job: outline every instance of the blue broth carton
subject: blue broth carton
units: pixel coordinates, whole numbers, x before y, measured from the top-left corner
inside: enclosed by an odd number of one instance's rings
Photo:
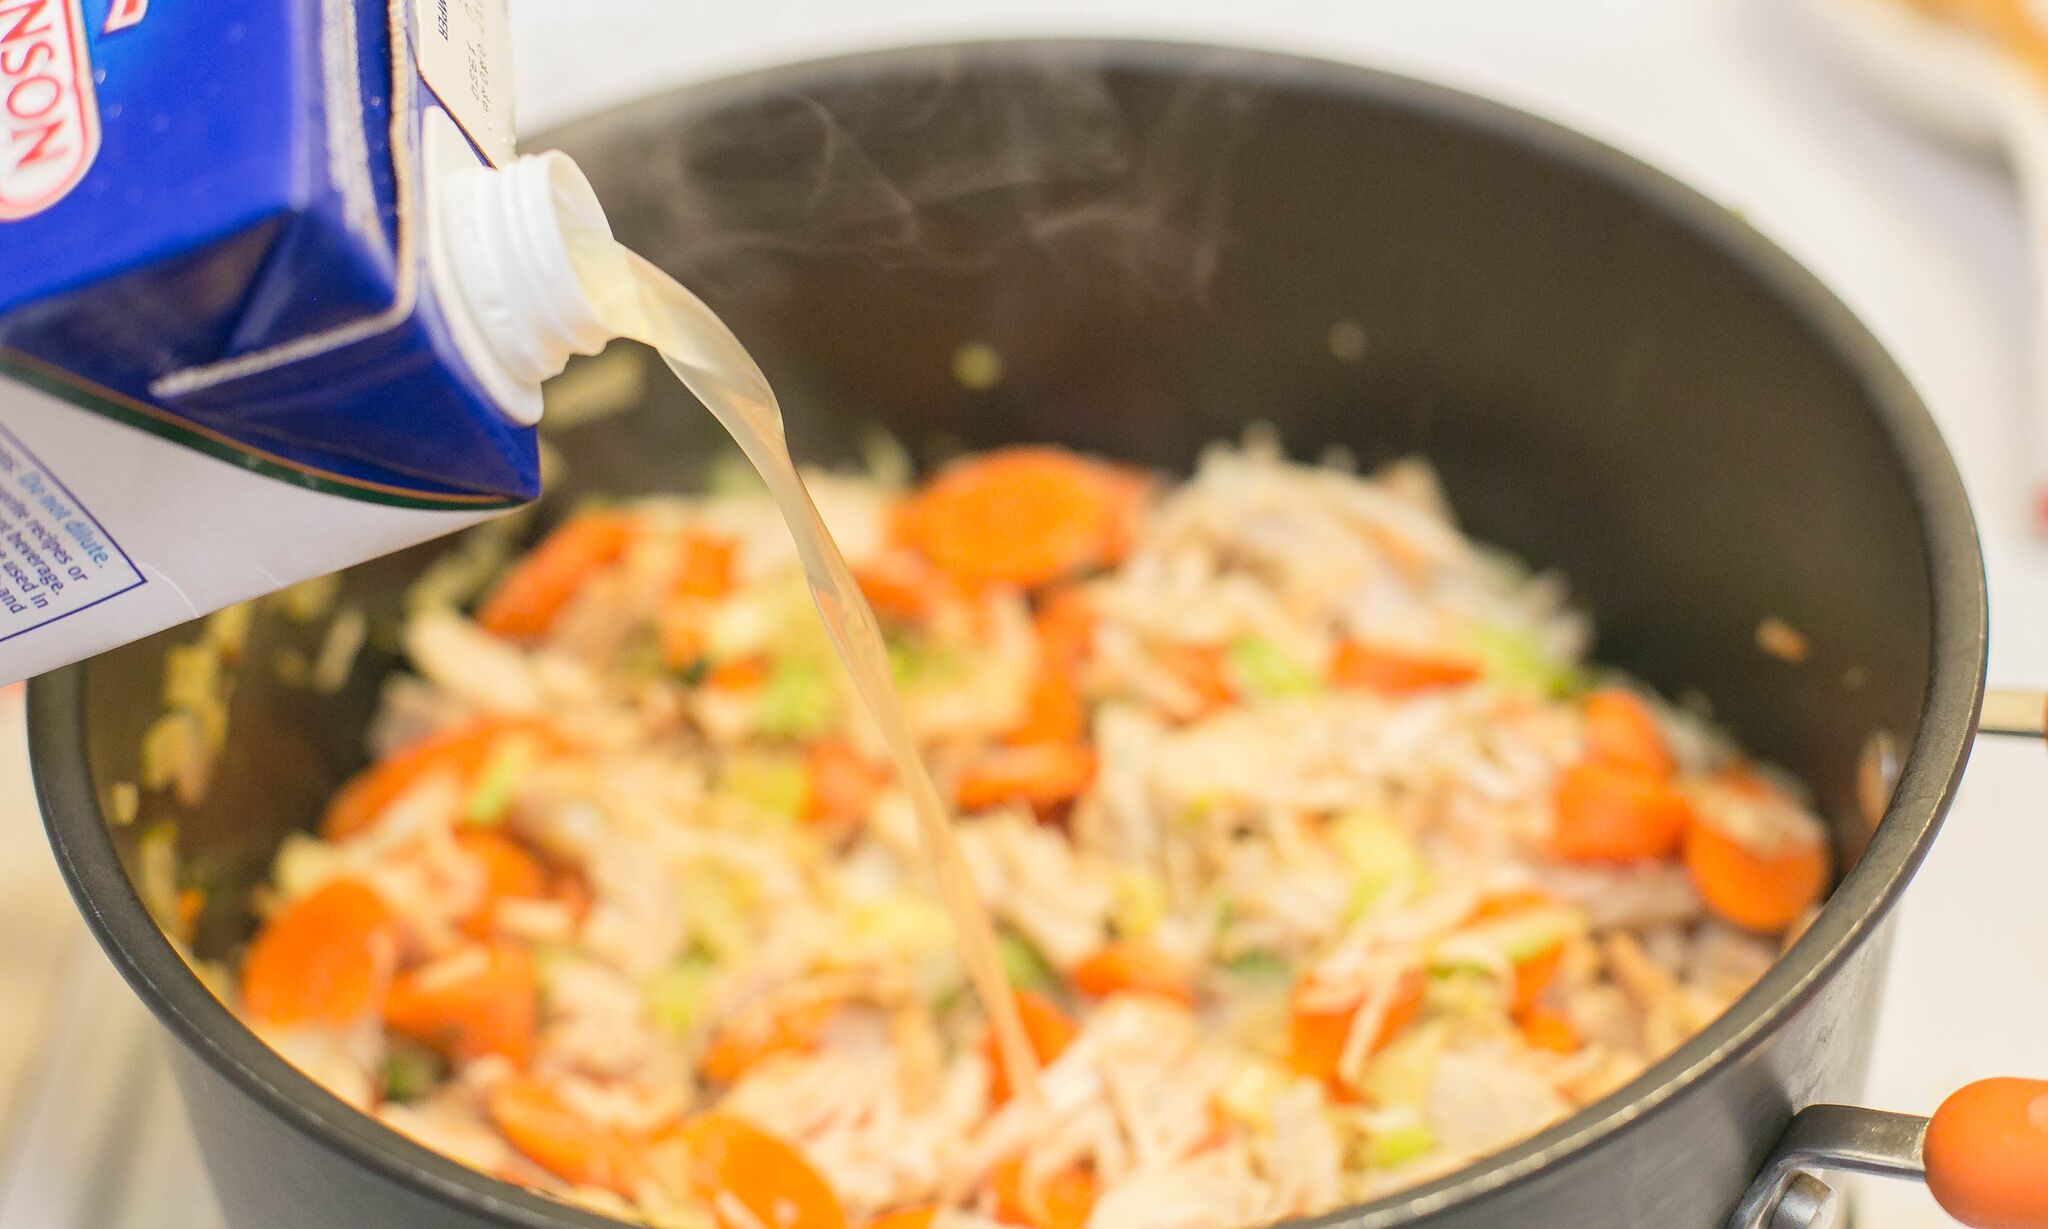
[[[503,339],[504,319],[530,286],[500,266],[521,221],[492,196],[527,159],[513,159],[504,0],[0,0],[0,681],[16,680],[258,594],[459,528],[537,495],[538,384],[576,348],[595,349],[603,339]],[[560,166],[526,170],[527,193],[561,190]]]

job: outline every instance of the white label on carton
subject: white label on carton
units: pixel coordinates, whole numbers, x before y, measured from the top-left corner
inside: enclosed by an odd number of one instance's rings
[[[511,158],[515,141],[512,91],[510,33],[505,0],[415,0],[416,52],[420,75],[474,143],[494,165],[501,165]]]
[[[0,426],[0,641],[8,640],[98,605],[144,583],[144,579],[118,544],[69,489],[11,432]]]
[[[65,403],[44,392],[0,377],[0,682],[10,682],[48,670],[249,598],[464,527],[493,513],[471,509],[433,510],[395,507],[317,491],[259,474]]]

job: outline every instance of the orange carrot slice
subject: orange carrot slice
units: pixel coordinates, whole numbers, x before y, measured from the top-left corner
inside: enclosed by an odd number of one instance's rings
[[[705,680],[706,687],[729,692],[745,692],[757,690],[766,684],[770,673],[770,662],[764,655],[754,654],[730,659],[715,666]]]
[[[1509,998],[1510,1015],[1519,1021],[1536,1010],[1541,999],[1555,979],[1560,969],[1564,948],[1560,942],[1515,962]],[[1558,902],[1556,897],[1540,889],[1529,888],[1493,893],[1484,897],[1468,917],[1469,923],[1510,916],[1530,910],[1555,906]]]
[[[1034,587],[1113,560],[1129,544],[1136,507],[1128,479],[1113,470],[1055,447],[1015,447],[981,454],[948,467],[897,511],[895,534],[956,580],[969,584],[998,583]]]
[[[1638,770],[1667,777],[1675,770],[1675,761],[1652,712],[1640,697],[1622,688],[1604,688],[1587,696],[1584,713],[1587,760]]]
[[[482,772],[500,739],[515,734],[535,737],[545,744],[560,741],[542,723],[529,719],[486,715],[475,717],[426,736],[378,760],[343,785],[332,798],[320,823],[321,836],[330,841],[344,840],[368,828],[389,805],[426,778],[445,773],[466,790]]]
[[[1154,946],[1134,940],[1109,943],[1083,959],[1070,970],[1070,977],[1078,991],[1096,997],[1122,992],[1145,993],[1162,997],[1186,1006],[1192,1006],[1195,994],[1179,968]]]
[[[889,1211],[866,1222],[864,1229],[931,1229],[938,1210],[935,1205],[926,1204]]]
[[[1065,586],[1048,591],[1034,618],[1044,669],[1071,672],[1085,659],[1091,646],[1095,622],[1095,613],[1085,590],[1075,586]]]
[[[1236,700],[1236,692],[1224,649],[1217,646],[1171,644],[1160,648],[1156,655],[1160,665],[1198,699],[1196,716],[1204,716],[1229,706]]]
[[[711,1037],[699,1059],[700,1069],[707,1079],[730,1085],[760,1063],[779,1055],[808,1053],[818,1048],[843,1003],[835,999],[813,999],[772,1012],[749,1013]]]
[[[548,886],[546,871],[540,862],[515,841],[492,829],[466,826],[455,833],[453,839],[458,848],[477,864],[483,875],[484,884],[483,897],[476,909],[460,921],[464,930],[478,939],[491,933],[495,908],[501,901],[545,898]]]
[[[737,548],[731,539],[705,532],[687,532],[680,539],[676,569],[670,584],[671,597],[714,600],[726,596],[735,588]]]
[[[1072,675],[1048,668],[1040,673],[1027,694],[1024,714],[1018,725],[1007,734],[1007,741],[1014,745],[1042,743],[1079,744],[1087,732],[1087,709],[1082,695]]]
[[[1431,654],[1349,638],[1338,644],[1328,669],[1330,683],[1337,686],[1361,688],[1399,697],[1476,681],[1482,672],[1478,663],[1465,659]]]
[[[1542,1000],[1559,973],[1564,949],[1561,943],[1544,949],[1514,964],[1509,1002],[1510,1016],[1518,1021],[1525,1020],[1538,1011]]]
[[[588,580],[623,557],[638,528],[630,516],[606,513],[590,513],[578,516],[559,527],[500,580],[478,608],[477,624],[494,634],[522,641],[545,636],[556,618]]]
[[[1729,922],[1754,931],[1774,934],[1787,928],[1821,897],[1827,885],[1830,859],[1824,842],[1794,838],[1771,850],[1754,849],[1702,818],[1689,825],[1684,838],[1684,860],[1692,880],[1709,909]]]
[[[1924,1148],[1927,1184],[1941,1207],[1961,1223],[1981,1229],[2035,1229],[2048,1224],[2048,1183],[2042,1180],[2048,1160],[2048,1081],[2003,1077],[1976,1081],[1951,1094],[1937,1109],[1927,1127]]]
[[[688,1119],[671,1135],[686,1160],[685,1184],[694,1197],[710,1207],[722,1229],[752,1229],[753,1225],[776,1229],[846,1229],[846,1215],[833,1189],[793,1146],[733,1114],[713,1110]],[[720,1206],[726,1198],[738,1202],[748,1215],[735,1218]]]
[[[1305,981],[1297,985],[1290,1002],[1287,1062],[1296,1073],[1334,1085],[1338,1080],[1341,1057],[1362,1000],[1333,1007],[1310,1006],[1311,984]],[[1378,1052],[1412,1023],[1419,1012],[1427,979],[1420,970],[1414,970],[1402,975],[1369,1052]]]
[[[1519,1021],[1519,1029],[1525,1041],[1536,1048],[1562,1054],[1576,1053],[1583,1043],[1576,1030],[1562,1014],[1548,1009],[1539,1009],[1531,1012]]]
[[[1668,779],[1640,770],[1584,761],[1566,768],[1557,779],[1553,795],[1556,818],[1552,847],[1557,856],[1573,861],[1622,862],[1664,858],[1676,853],[1692,818],[1692,807]]]
[[[993,748],[965,767],[955,784],[956,801],[964,811],[975,812],[1005,803],[1021,803],[1044,809],[1075,799],[1091,785],[1098,769],[1095,753],[1085,745],[1069,743],[1038,743],[1029,745]]]
[[[867,758],[845,741],[824,738],[807,747],[804,764],[804,791],[800,814],[806,822],[827,825],[850,824],[862,820],[891,779],[887,768]]]
[[[388,1027],[460,1062],[495,1054],[523,1068],[532,1057],[539,1002],[539,975],[532,953],[517,943],[495,942],[465,949],[397,977],[384,1004],[384,1018]]]
[[[960,597],[956,586],[921,556],[907,552],[897,551],[863,563],[852,570],[863,595],[879,618],[904,623],[920,622],[930,619],[950,600]]]
[[[547,898],[560,904],[568,911],[573,921],[579,926],[588,913],[593,902],[593,895],[589,885],[583,874],[574,868],[557,866],[551,875],[547,891]]]
[[[371,888],[355,880],[335,880],[291,904],[263,927],[251,944],[242,964],[241,988],[244,1010],[250,1018],[270,1025],[344,1027],[378,1012],[398,962],[401,936],[399,920]]]
[[[1087,1222],[1100,1191],[1092,1170],[1076,1164],[1046,1176],[1035,1185],[1026,1185],[1021,1158],[1011,1158],[990,1169],[988,1182],[995,1201],[996,1218],[1005,1223],[1033,1229],[1081,1229]]]
[[[621,1128],[594,1122],[564,1099],[552,1084],[527,1076],[510,1076],[492,1087],[486,1097],[486,1113],[495,1127],[515,1149],[553,1175],[571,1184],[604,1188],[629,1198],[649,1171],[640,1141]]]
[[[1020,990],[1015,993],[1016,1003],[1028,1042],[1033,1053],[1042,1065],[1056,1061],[1078,1034],[1078,1026],[1050,1000],[1033,992]],[[992,1028],[985,1029],[982,1047],[992,1073],[991,1098],[997,1106],[1007,1101],[1012,1092]]]

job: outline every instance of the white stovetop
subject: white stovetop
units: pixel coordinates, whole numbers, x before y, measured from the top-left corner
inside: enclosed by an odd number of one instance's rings
[[[724,7],[665,0],[512,0],[523,128],[529,130],[685,79],[820,52],[978,34],[1112,33],[1237,42],[1394,67],[1480,91],[1572,124],[1676,172],[1747,216],[1825,278],[1890,346],[1936,410],[1977,502],[1991,565],[1993,680],[2014,686],[2048,684],[2048,552],[2024,530],[2027,442],[2040,436],[2026,426],[2026,247],[2010,187],[1998,169],[1938,149],[1899,129],[1821,65],[1775,0],[1057,0],[765,0]],[[9,1110],[0,1158],[0,1229],[209,1229],[215,1225],[150,1032],[83,934],[54,878],[24,785],[17,735],[0,740],[0,1109]],[[2036,745],[1983,744],[1945,831],[1906,899],[1881,1019],[1870,1104],[1925,1113],[1959,1082],[1989,1074],[2048,1074],[2048,905],[2041,902],[2038,867],[2048,864],[2048,760]],[[1857,1191],[1860,1225],[1906,1229],[1947,1224],[1919,1189],[1874,1182]],[[18,727],[18,697],[8,694],[0,721]]]

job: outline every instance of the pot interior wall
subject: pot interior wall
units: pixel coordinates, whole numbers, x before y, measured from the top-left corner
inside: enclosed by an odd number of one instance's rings
[[[1929,675],[1930,571],[1904,471],[1848,362],[1740,262],[1675,221],[1673,204],[1635,197],[1594,175],[1590,154],[1476,112],[1470,122],[1424,87],[1302,67],[1197,74],[1143,49],[904,53],[853,72],[830,65],[656,99],[555,134],[592,176],[620,237],[698,288],[749,343],[785,397],[797,452],[815,461],[847,460],[866,430],[885,427],[924,459],[1012,440],[1049,440],[1184,471],[1205,442],[1269,422],[1298,456],[1341,445],[1367,466],[1412,453],[1432,459],[1470,530],[1567,577],[1600,626],[1599,655],[1674,694],[1701,698],[1746,744],[1810,781],[1851,859],[1867,837],[1853,791],[1859,749],[1879,730],[1910,744]],[[139,836],[174,821],[186,879],[209,890],[199,949],[222,954],[247,930],[242,900],[283,834],[310,822],[327,790],[363,760],[363,728],[391,653],[373,647],[345,688],[331,696],[281,684],[272,666],[281,648],[312,651],[325,632],[264,606],[237,677],[227,748],[203,805],[186,811],[156,790],[120,837],[132,868]],[[640,353],[615,353],[564,378],[565,402],[628,401],[625,410],[549,431],[566,469],[547,502],[690,487],[722,443],[712,424]],[[87,678],[90,756],[101,793],[138,777],[139,739],[157,710],[164,650],[198,634],[183,628],[97,659]],[[401,588],[445,543],[353,570],[342,595],[388,645]],[[1797,665],[1759,651],[1757,626],[1771,617],[1799,630],[1811,650]],[[962,350],[1000,360],[998,381],[959,379]]]

